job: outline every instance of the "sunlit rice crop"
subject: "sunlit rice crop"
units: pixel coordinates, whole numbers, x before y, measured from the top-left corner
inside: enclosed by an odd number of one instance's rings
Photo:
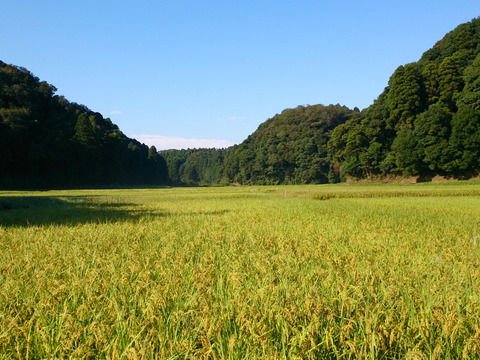
[[[42,192],[1,192],[0,198],[0,358],[232,358],[321,358],[347,358],[473,359],[480,357],[480,247],[473,240],[480,232],[480,188],[479,184],[460,183],[453,185],[250,187],[62,191]]]

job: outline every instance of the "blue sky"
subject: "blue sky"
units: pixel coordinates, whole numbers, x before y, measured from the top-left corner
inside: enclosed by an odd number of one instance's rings
[[[38,77],[56,86],[58,94],[111,118],[125,134],[158,148],[222,147],[241,142],[264,121],[285,109],[307,104],[340,104],[361,109],[369,106],[383,90],[396,67],[417,60],[449,31],[458,25],[480,16],[480,1],[457,0],[453,1],[346,1],[266,1],[188,1],[180,0],[92,1],[49,1],[3,0],[0,16],[1,61],[25,67]]]

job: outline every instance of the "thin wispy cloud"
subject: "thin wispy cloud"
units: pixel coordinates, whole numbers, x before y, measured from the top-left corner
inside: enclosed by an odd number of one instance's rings
[[[122,115],[122,112],[118,110],[114,110],[109,113],[112,115]]]
[[[247,119],[245,117],[237,116],[231,116],[226,119],[228,120],[243,120]]]
[[[194,139],[190,138],[174,137],[158,135],[136,134],[130,136],[149,146],[155,146],[157,150],[180,149],[207,148],[226,148],[230,146],[234,145],[234,143],[228,140],[212,139]]]

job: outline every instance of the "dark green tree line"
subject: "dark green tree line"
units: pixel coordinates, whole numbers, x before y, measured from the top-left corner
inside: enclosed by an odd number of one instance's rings
[[[154,156],[147,146],[125,136],[110,120],[84,106],[69,102],[61,96],[55,95],[56,88],[37,78],[25,69],[0,62],[0,186],[13,188],[22,187],[60,187],[122,184],[157,184],[167,181],[166,164],[153,148]]]
[[[332,130],[349,119],[354,119],[360,115],[359,110],[351,110],[343,106],[337,105],[324,106],[319,104],[312,106],[300,106],[294,109],[288,109],[261,124],[258,129],[241,144],[228,149],[226,158],[224,171],[225,177],[232,181],[247,184],[277,184],[326,183],[334,180],[337,176],[332,166],[327,149],[327,145]]]
[[[223,168],[226,149],[187,149],[185,150],[165,150],[160,152],[161,156],[164,157],[168,168],[168,174],[171,185],[203,185],[224,183],[226,181],[223,177]]]
[[[480,20],[476,19],[471,22],[461,25],[447,35],[430,50],[426,52],[418,62],[399,67],[392,76],[386,89],[371,106],[362,112],[360,119],[353,119],[335,129],[328,145],[334,168],[339,170],[340,177],[383,177],[392,175],[430,177],[437,175],[460,178],[472,176],[480,171],[476,158],[480,157],[480,149],[477,145],[480,140],[477,136],[479,132],[478,112],[480,107]]]
[[[457,27],[422,55],[419,61],[398,67],[389,80],[388,85],[371,106],[361,111],[338,105],[299,106],[282,112],[267,120],[241,144],[225,149],[200,149],[157,151],[125,136],[108,118],[56,95],[54,87],[36,78],[25,69],[0,63],[0,182],[1,186],[115,184],[162,183],[200,185],[234,182],[244,184],[295,184],[336,182],[351,178],[369,178],[378,179],[393,176],[429,178],[439,175],[456,178],[466,178],[480,174],[480,18]]]

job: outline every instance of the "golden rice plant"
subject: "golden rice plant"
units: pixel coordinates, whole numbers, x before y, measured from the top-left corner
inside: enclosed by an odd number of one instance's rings
[[[225,359],[358,359],[402,358],[411,359],[474,359],[480,357],[480,245],[475,240],[480,231],[480,188],[477,183],[459,182],[454,184],[404,185],[249,187],[57,191],[45,192],[0,192],[0,358]]]

